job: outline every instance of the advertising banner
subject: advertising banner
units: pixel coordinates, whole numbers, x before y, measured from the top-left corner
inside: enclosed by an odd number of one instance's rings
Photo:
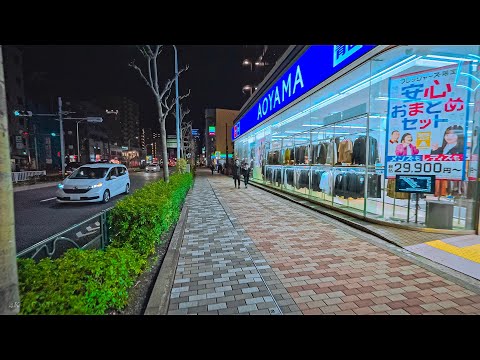
[[[469,93],[467,89],[468,77],[460,77],[458,65],[453,65],[434,69],[391,77],[389,81],[389,99],[387,120],[386,159],[385,173],[388,178],[393,178],[397,175],[435,175],[436,179],[465,180],[466,145]]]

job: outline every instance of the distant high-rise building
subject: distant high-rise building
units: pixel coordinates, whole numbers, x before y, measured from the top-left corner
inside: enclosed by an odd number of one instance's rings
[[[140,148],[140,118],[139,105],[133,101],[126,97],[111,96],[101,100],[101,103],[105,106],[104,117],[106,127],[110,138],[110,142],[117,143],[117,145],[126,146],[130,145],[133,148]],[[117,113],[105,114],[105,110],[114,111],[118,111]]]
[[[227,158],[227,152],[229,153],[228,158],[231,158],[233,151],[233,147],[231,139],[231,131],[234,120],[240,112],[236,110],[220,109],[205,109],[205,135],[204,140],[205,142],[207,165],[210,165],[214,158],[216,162],[225,163]]]
[[[242,90],[242,92],[250,97],[264,79],[270,70],[275,66],[276,62],[283,54],[290,45],[244,45],[244,57],[242,60],[242,65],[244,68],[244,84]]]
[[[26,104],[24,86],[23,63],[22,53],[17,47],[5,44],[2,48],[4,69],[5,87],[7,106],[8,125],[10,140],[10,154],[12,161],[13,168],[17,165],[23,168],[30,167],[27,163],[31,163],[32,159],[30,155],[29,130],[29,118],[20,118],[14,116],[14,110],[29,110],[25,108]]]

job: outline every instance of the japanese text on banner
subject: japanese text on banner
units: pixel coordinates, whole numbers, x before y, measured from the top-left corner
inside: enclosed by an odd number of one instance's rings
[[[398,174],[435,175],[437,179],[463,180],[465,173],[465,146],[467,130],[467,115],[469,94],[465,87],[459,86],[459,78],[457,74],[459,70],[457,66],[453,65],[435,69],[402,75],[390,78],[389,87],[389,101],[387,121],[386,158],[387,163],[385,170],[388,178],[393,178]]]

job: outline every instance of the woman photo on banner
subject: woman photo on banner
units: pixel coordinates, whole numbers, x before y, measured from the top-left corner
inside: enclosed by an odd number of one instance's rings
[[[395,155],[399,156],[416,155],[420,152],[419,151],[413,143],[413,138],[411,134],[410,133],[406,133],[401,137],[401,141],[400,144],[396,147],[395,151]]]
[[[463,154],[464,148],[464,130],[462,126],[458,125],[452,125],[447,128],[444,133],[442,145],[440,148],[438,143],[432,144],[432,149],[431,154]]]

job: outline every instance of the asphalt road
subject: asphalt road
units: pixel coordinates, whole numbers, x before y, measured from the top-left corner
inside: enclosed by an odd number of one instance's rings
[[[126,195],[118,195],[112,198],[107,204],[97,203],[74,203],[60,204],[56,202],[55,191],[56,193],[56,186],[52,186],[36,189],[20,191],[14,193],[16,240],[17,253],[18,252],[68,228],[83,221],[105,209],[111,207]],[[163,172],[154,173],[136,172],[130,172],[131,188],[131,192],[142,187],[149,182],[156,180],[161,179]]]

